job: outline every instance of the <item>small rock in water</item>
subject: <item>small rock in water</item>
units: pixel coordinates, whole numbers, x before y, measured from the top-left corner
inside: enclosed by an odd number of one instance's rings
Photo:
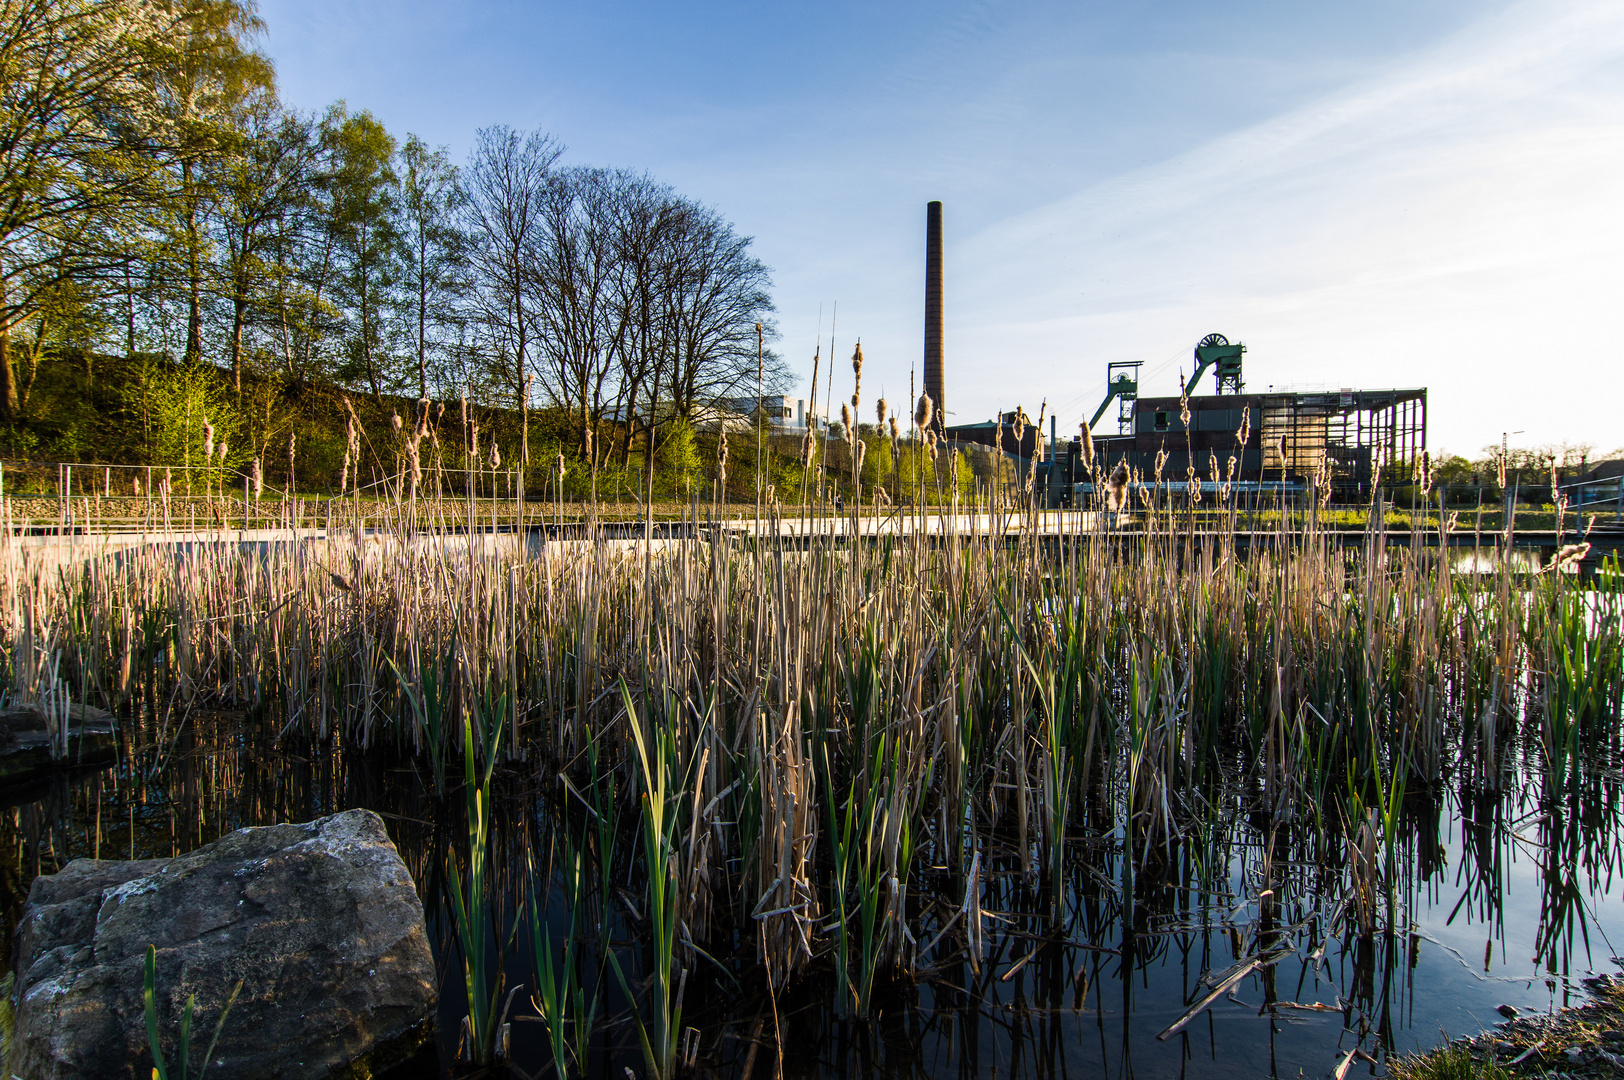
[[[1582,1063],[1585,1057],[1585,1053],[1583,1048],[1579,1046],[1572,1046],[1566,1050],[1565,1055],[1568,1061],[1573,1064],[1577,1064]]]
[[[1497,1007],[1497,1011],[1502,1015],[1509,1019],[1514,1019],[1519,1016],[1519,1010],[1512,1006],[1504,1004]]]

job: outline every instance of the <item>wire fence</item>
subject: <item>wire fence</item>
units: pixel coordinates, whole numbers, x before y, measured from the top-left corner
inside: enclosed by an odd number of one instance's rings
[[[126,529],[174,531],[190,529],[314,527],[339,521],[346,525],[398,519],[403,503],[430,510],[433,517],[489,521],[524,517],[524,498],[517,469],[426,469],[415,484],[405,472],[354,483],[345,490],[304,491],[262,483],[245,471],[216,466],[161,466],[58,462],[0,461],[0,509],[8,531],[69,533]]]

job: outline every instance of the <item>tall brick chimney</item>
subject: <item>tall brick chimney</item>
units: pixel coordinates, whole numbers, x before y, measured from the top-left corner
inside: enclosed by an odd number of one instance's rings
[[[927,233],[924,348],[924,389],[934,402],[933,426],[940,434],[945,427],[945,377],[943,355],[943,278],[942,255],[942,202],[932,201],[927,204]]]

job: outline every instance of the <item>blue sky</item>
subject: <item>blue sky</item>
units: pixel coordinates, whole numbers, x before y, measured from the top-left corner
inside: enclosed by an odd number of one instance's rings
[[[596,4],[260,0],[285,99],[310,110],[340,98],[461,157],[477,128],[494,122],[549,131],[569,147],[569,162],[636,167],[724,211],[773,269],[783,353],[806,370],[838,300],[837,355],[863,338],[866,394],[902,399],[922,350],[924,202],[945,201],[948,401],[960,423],[1046,398],[1069,433],[1100,399],[1107,360],[1146,360],[1144,393],[1175,393],[1195,340],[1213,330],[1247,343],[1247,386],[1430,386],[1432,447],[1472,453],[1510,428],[1514,443],[1591,443],[1604,452],[1624,444],[1624,11],[1618,0],[1174,3]]]

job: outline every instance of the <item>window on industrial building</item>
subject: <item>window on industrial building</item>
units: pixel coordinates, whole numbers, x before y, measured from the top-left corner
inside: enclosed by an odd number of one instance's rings
[[[1167,412],[1163,411],[1159,411],[1155,413],[1155,431],[1169,431],[1169,416]]]

